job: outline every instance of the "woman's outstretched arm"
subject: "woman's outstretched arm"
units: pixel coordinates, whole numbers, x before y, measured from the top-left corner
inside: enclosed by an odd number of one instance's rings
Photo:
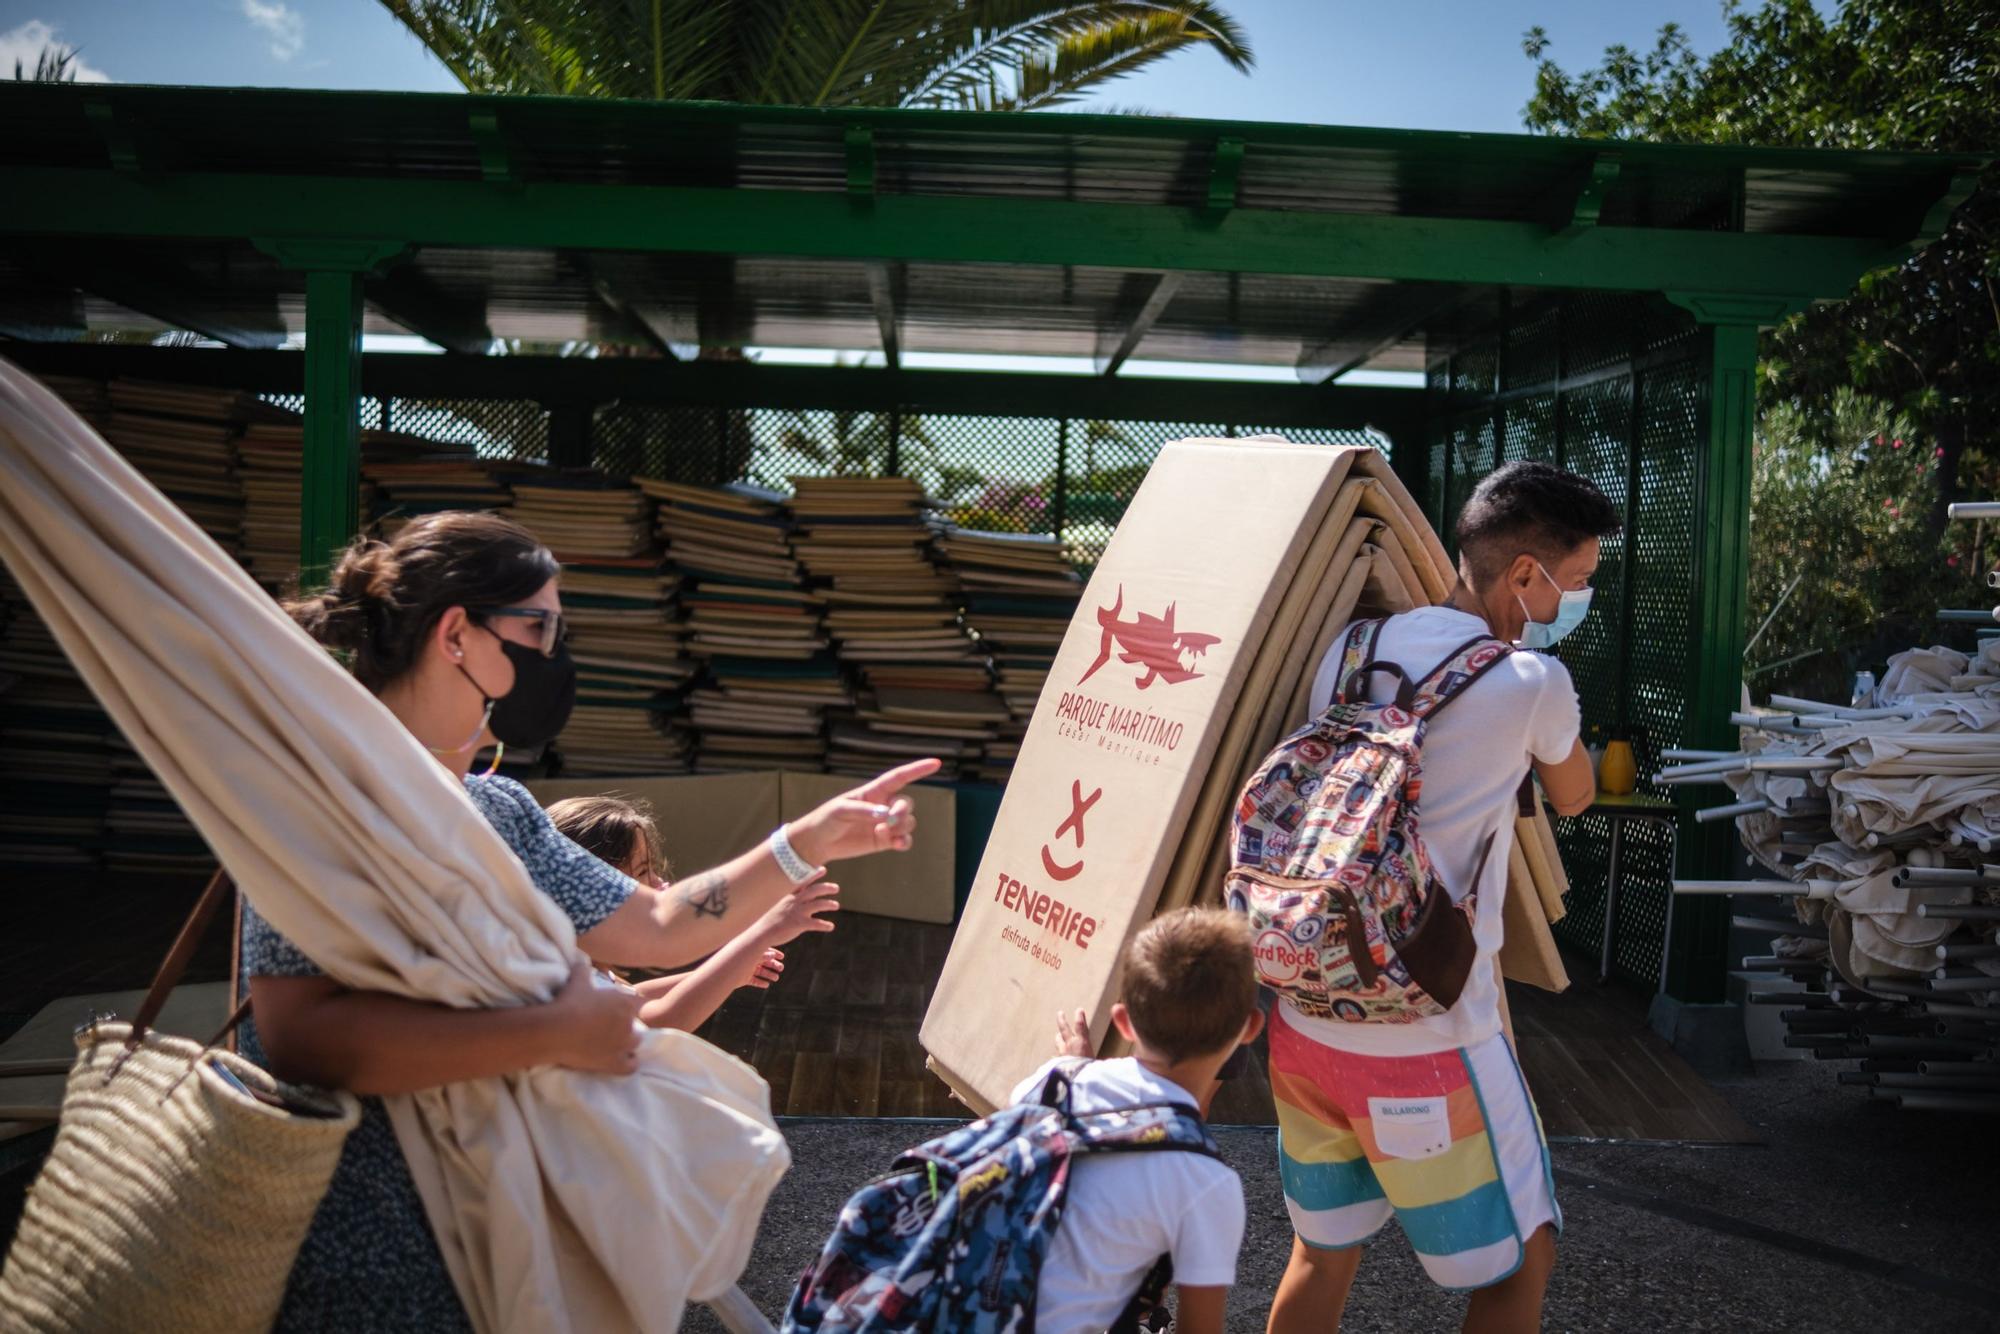
[[[710,955],[754,923],[795,888],[768,847],[762,844],[717,868],[678,880],[662,889],[644,885],[600,923],[578,937],[582,949],[600,963],[637,967],[673,968]],[[787,827],[794,852],[814,866],[878,852],[908,849],[916,824],[909,799],[897,795],[907,786],[936,772],[941,762],[932,759],[901,766],[827,802]]]

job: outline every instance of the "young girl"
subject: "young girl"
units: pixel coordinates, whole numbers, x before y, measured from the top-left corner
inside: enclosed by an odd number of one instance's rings
[[[779,980],[785,966],[781,945],[806,932],[831,932],[834,923],[821,915],[839,910],[837,885],[821,881],[806,885],[784,897],[751,926],[695,970],[639,981],[632,987],[643,1000],[639,1016],[648,1026],[694,1031],[711,1017],[731,992],[742,987],[766,989]],[[557,831],[640,883],[663,889],[670,869],[666,864],[656,823],[641,805],[609,795],[561,799],[546,809]]]
[[[387,543],[361,540],[339,557],[326,587],[286,607],[308,634],[344,656],[353,675],[426,747],[520,860],[533,882],[569,916],[586,958],[647,969],[683,966],[715,953],[820,874],[828,861],[909,848],[915,820],[901,788],[936,771],[937,760],[902,766],[823,805],[723,865],[671,883],[635,881],[560,835],[526,788],[506,777],[469,774],[474,755],[488,746],[536,746],[560,733],[574,704],[576,674],[566,641],[555,557],[524,528],[495,514],[456,512],[419,517]],[[579,963],[560,994],[543,1004],[464,1009],[341,986],[313,961],[314,940],[288,941],[246,903],[240,952],[254,1011],[241,1033],[242,1051],[284,1079],[362,1094],[363,1110],[290,1273],[277,1331],[459,1331],[471,1328],[380,1097],[555,1065],[617,1077],[637,1070],[637,996],[595,984],[590,966]]]

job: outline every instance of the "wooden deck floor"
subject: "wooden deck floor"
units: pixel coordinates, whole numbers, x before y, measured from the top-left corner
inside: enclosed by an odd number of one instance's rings
[[[771,1086],[773,1111],[792,1116],[960,1117],[965,1111],[925,1068],[917,1032],[949,947],[952,929],[849,913],[832,934],[805,937],[789,946],[785,981],[769,992],[739,991],[703,1030],[701,1035],[753,1064]],[[1754,1142],[1757,1136],[1706,1083],[1645,1027],[1642,999],[1621,991],[1580,985],[1562,996],[1510,987],[1519,1053],[1549,1135],[1595,1139]],[[10,888],[10,929],[0,942],[0,1037],[59,996],[144,987],[201,885],[199,878],[113,884],[101,876],[30,873]],[[1211,1118],[1221,1124],[1269,1124],[1275,1118],[1260,1045],[1253,1068],[1219,1094]],[[226,932],[213,930],[188,978],[195,982],[227,976]]]
[[[768,992],[740,991],[702,1031],[703,1036],[755,1065],[771,1086],[774,1111],[793,1116],[960,1116],[964,1111],[926,1070],[916,1034],[951,939],[950,928],[855,915],[844,917],[836,933],[803,938],[789,947],[786,980]],[[1520,1057],[1549,1135],[1603,1139],[1753,1142],[1757,1136],[1695,1072],[1645,1026],[1642,1005],[1624,993],[1581,985],[1562,996],[1510,986]],[[1210,1118],[1220,1124],[1271,1124],[1275,1119],[1261,1041],[1250,1070],[1219,1093]]]

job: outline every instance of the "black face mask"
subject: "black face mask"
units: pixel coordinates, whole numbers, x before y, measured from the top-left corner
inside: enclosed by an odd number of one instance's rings
[[[488,712],[486,727],[501,744],[521,750],[549,742],[563,730],[573,710],[576,698],[577,669],[567,644],[559,644],[554,657],[545,657],[539,650],[494,635],[515,671],[514,685],[506,695],[495,700],[460,663],[459,670],[481,693]]]

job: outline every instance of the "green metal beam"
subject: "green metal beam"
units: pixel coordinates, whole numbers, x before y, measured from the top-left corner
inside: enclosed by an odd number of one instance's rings
[[[1339,331],[1325,341],[1303,348],[1295,364],[1300,381],[1309,384],[1328,384],[1393,349],[1432,320],[1444,314],[1465,298],[1461,290],[1439,285],[1426,284],[1390,287],[1360,310],[1348,330]]]
[[[84,108],[87,118],[97,129],[104,141],[108,157],[115,170],[123,171],[139,171],[146,165],[130,119],[111,103],[99,100],[86,103]]]
[[[1758,331],[1754,324],[1725,324],[1712,327],[1706,400],[1707,440],[1697,457],[1694,627],[1688,709],[1694,746],[1729,748],[1737,742],[1727,718],[1739,705],[1742,685],[1749,550],[1749,510]],[[1673,897],[1663,990],[1675,999],[1692,1003],[1723,1001],[1728,965],[1729,908],[1725,898]],[[1686,878],[1727,879],[1735,856],[1736,832],[1732,824],[1697,825],[1685,819],[1678,844],[1677,874]],[[1685,803],[1698,804],[1694,789],[1683,789]]]
[[[320,89],[198,88],[90,84],[44,85],[0,83],[0,109],[14,114],[94,100],[128,108],[138,124],[165,111],[193,109],[206,118],[243,122],[233,128],[240,136],[261,129],[263,142],[297,145],[300,125],[376,126],[463,121],[472,114],[490,114],[546,137],[559,133],[569,142],[642,142],[651,137],[690,135],[712,140],[747,129],[839,138],[851,126],[893,137],[941,134],[975,142],[988,138],[1040,147],[1078,142],[1211,144],[1224,137],[1240,138],[1254,148],[1362,152],[1381,157],[1508,161],[1527,167],[1583,162],[1602,151],[1617,151],[1634,169],[1709,172],[1739,166],[1821,173],[1923,171],[1981,161],[1974,155],[1571,139],[1545,135],[1484,133],[1074,112],[1056,118],[1041,112],[984,112],[907,108],[758,106],[719,102],[611,101],[580,96],[356,92]]]
[[[30,245],[25,252],[43,271],[112,303],[152,317],[175,329],[188,331],[238,349],[281,348],[288,334],[274,297],[267,293],[233,293],[206,283],[183,266],[155,255],[142,262],[93,253],[91,247]]]
[[[491,183],[507,185],[518,184],[519,178],[497,113],[475,111],[468,116],[468,125],[479,155],[483,179]]]
[[[301,587],[317,587],[327,580],[331,559],[359,530],[358,496],[359,478],[358,408],[362,365],[360,352],[362,281],[358,271],[318,270],[307,273],[307,340],[305,354],[305,436],[302,454],[301,537]]]
[[[1181,272],[1160,273],[1146,283],[1146,296],[1135,313],[1122,328],[1100,330],[1095,365],[1098,373],[1108,377],[1116,374],[1144,339],[1165,311],[1186,278]]]
[[[258,238],[256,244],[287,267],[306,272],[305,412],[301,470],[301,585],[308,588],[325,582],[333,556],[359,532],[359,405],[362,373],[361,340],[364,278],[406,253],[398,243],[321,237]]]
[[[900,334],[893,279],[889,264],[884,261],[870,261],[867,266],[867,277],[871,303],[878,326],[880,341],[886,364],[891,370],[900,366]]]
[[[1380,429],[1400,446],[1413,448],[1420,435],[1424,394],[1416,389],[960,371],[760,365],[736,362],[670,362],[647,358],[503,357],[444,357],[423,354],[367,353],[362,361],[369,394],[391,398],[512,398],[549,404],[621,401],[705,408],[809,409],[1008,416],[1031,410],[1036,416],[1123,421],[1223,421],[1277,428]],[[306,358],[295,352],[237,352],[141,346],[22,342],[7,344],[4,354],[33,372],[98,377],[120,376],[275,393],[302,392]]]
[[[859,200],[871,199],[876,190],[876,149],[872,130],[864,126],[851,126],[845,131],[844,138],[846,161],[846,187],[849,194]]]
[[[1243,163],[1246,156],[1246,143],[1241,137],[1225,136],[1216,140],[1207,192],[1207,206],[1210,213],[1218,215],[1229,211],[1237,205]]]
[[[1946,189],[1932,205],[1909,244],[1911,250],[1920,250],[1943,235],[1957,209],[1976,191],[1980,176],[1978,172],[1967,170],[1955,174]]]
[[[350,219],[362,238],[399,245],[550,248],[1094,266],[1121,270],[1259,272],[1293,275],[1617,290],[1697,289],[1719,295],[1802,298],[1844,295],[1858,275],[1904,254],[1903,238],[1816,237],[1600,226],[1568,239],[1534,223],[1236,208],[1225,215],[1172,206],[1009,198],[877,194],[861,204],[844,192],[543,183],[509,186],[467,181],[187,173],[161,177],[69,168],[0,168],[0,194],[13,201],[0,217],[0,232],[106,238],[319,237],[331,218]]]
[[[451,352],[467,355],[484,355],[495,341],[480,304],[451,296],[413,267],[404,265],[365,282],[366,301],[389,320]]]
[[[1562,233],[1567,238],[1572,238],[1597,225],[1606,196],[1619,175],[1621,164],[1616,154],[1600,154],[1592,163],[1588,174],[1579,185],[1570,209],[1567,224]]]
[[[10,287],[0,294],[0,338],[69,342],[82,339],[87,330],[87,319],[80,293],[72,287],[51,285]]]

